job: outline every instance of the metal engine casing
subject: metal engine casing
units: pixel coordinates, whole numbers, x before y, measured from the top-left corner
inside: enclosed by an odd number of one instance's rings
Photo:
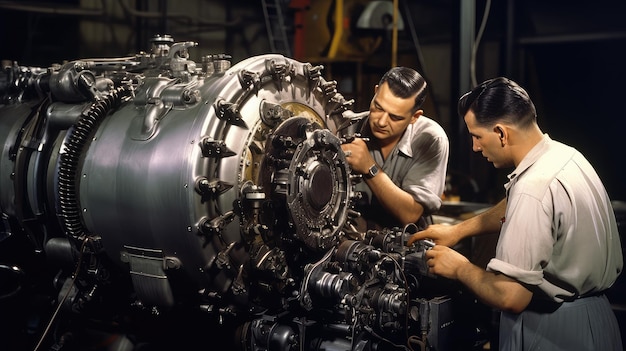
[[[118,59],[78,60],[44,69],[14,65],[5,67],[0,82],[0,207],[2,214],[0,242],[22,234],[59,272],[55,277],[56,303],[75,315],[89,315],[95,303],[114,306],[125,300],[129,310],[149,310],[153,315],[190,306],[224,324],[234,325],[241,350],[383,350],[401,345],[441,350],[453,321],[448,315],[435,317],[447,323],[431,326],[430,306],[444,306],[448,300],[423,290],[422,280],[431,279],[423,262],[424,247],[404,246],[411,227],[359,233],[354,229],[352,203],[360,195],[353,190],[360,177],[353,174],[339,145],[354,135],[350,130],[357,116],[332,82],[321,77],[322,68],[274,54],[251,57],[232,66],[226,54],[204,56],[200,65],[189,59],[188,50],[195,42],[174,43],[167,35],[153,40],[151,52]]]

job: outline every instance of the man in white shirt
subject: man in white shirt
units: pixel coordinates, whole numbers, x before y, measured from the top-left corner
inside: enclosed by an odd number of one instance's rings
[[[426,254],[430,272],[460,281],[485,303],[502,311],[500,322],[500,350],[622,350],[620,333],[615,316],[603,291],[611,287],[623,269],[621,245],[614,213],[604,186],[593,168],[580,152],[552,139],[541,131],[537,124],[535,108],[526,91],[513,81],[500,77],[485,82],[460,98],[458,108],[472,138],[474,152],[480,152],[497,168],[514,167],[506,186],[506,198],[486,212],[453,226],[433,225],[411,237],[408,244],[428,237],[438,244]],[[478,267],[450,247],[464,237],[500,231],[495,257],[490,261],[486,270]]]

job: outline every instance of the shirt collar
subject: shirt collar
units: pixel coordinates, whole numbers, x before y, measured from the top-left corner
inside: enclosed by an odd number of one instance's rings
[[[412,136],[414,132],[415,123],[413,123],[408,125],[402,136],[399,141],[397,147],[399,151],[411,159],[413,157],[412,140]]]
[[[416,123],[410,123],[407,127],[394,149],[401,153],[410,158],[413,157],[412,140],[412,136],[415,131]],[[364,123],[361,129],[362,136],[372,137],[372,133],[369,124],[369,115],[368,118],[364,119]]]
[[[545,152],[549,146],[549,144],[552,140],[546,132],[542,138],[542,140],[533,147],[526,155],[512,173],[507,175],[509,182],[504,187],[508,190],[516,178],[534,164]]]

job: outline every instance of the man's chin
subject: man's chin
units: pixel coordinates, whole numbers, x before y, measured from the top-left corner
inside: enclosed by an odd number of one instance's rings
[[[383,140],[387,138],[388,138],[388,134],[384,133],[385,132],[373,131],[372,134],[375,138],[379,140]]]
[[[509,168],[511,167],[507,164],[498,163],[490,161],[488,162],[492,163],[493,167],[497,169],[502,169]]]

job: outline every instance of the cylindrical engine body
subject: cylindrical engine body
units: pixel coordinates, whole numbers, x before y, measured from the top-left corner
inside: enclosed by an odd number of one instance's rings
[[[246,212],[248,197],[263,205],[275,197],[282,202],[299,198],[297,184],[308,184],[306,179],[317,179],[314,184],[326,195],[322,197],[307,196],[298,206],[313,207],[324,219],[324,228],[311,228],[325,240],[303,241],[314,250],[314,242],[324,242],[323,250],[335,243],[345,220],[351,192],[348,167],[342,154],[338,156],[340,140],[331,133],[349,105],[335,89],[335,83],[324,81],[319,72],[321,68],[273,54],[249,58],[231,67],[223,56],[210,57],[204,71],[192,70],[193,62],[167,51],[167,57],[155,61],[168,70],[149,67],[137,73],[111,72],[109,62],[102,65],[79,61],[64,66],[50,80],[50,95],[36,103],[9,103],[0,110],[1,138],[4,142],[1,164],[0,203],[3,214],[28,224],[33,240],[43,247],[50,236],[66,236],[80,252],[79,243],[86,236],[111,260],[130,272],[135,288],[144,304],[169,306],[176,302],[168,276],[174,274],[188,284],[190,291],[224,295],[249,261],[250,245],[255,242],[254,228],[267,227],[256,214]],[[292,222],[303,223],[297,203],[293,211],[280,204],[290,216],[274,229],[265,229],[273,238],[298,234]],[[313,139],[314,130],[325,130],[333,153],[298,151],[298,145],[310,138],[310,145],[320,144]],[[266,145],[285,122],[296,117],[297,123],[292,122],[273,147],[278,152],[266,161]],[[116,85],[116,94],[97,90],[96,85],[112,89]],[[134,82],[123,95],[120,85],[126,81]],[[286,176],[290,168],[303,170],[297,175]],[[174,46],[172,50],[182,50],[189,45]],[[291,233],[276,232],[292,226]],[[94,103],[84,98],[94,94]],[[254,188],[251,195],[242,192]],[[255,246],[255,251],[268,251]],[[306,229],[301,235],[310,236]]]

